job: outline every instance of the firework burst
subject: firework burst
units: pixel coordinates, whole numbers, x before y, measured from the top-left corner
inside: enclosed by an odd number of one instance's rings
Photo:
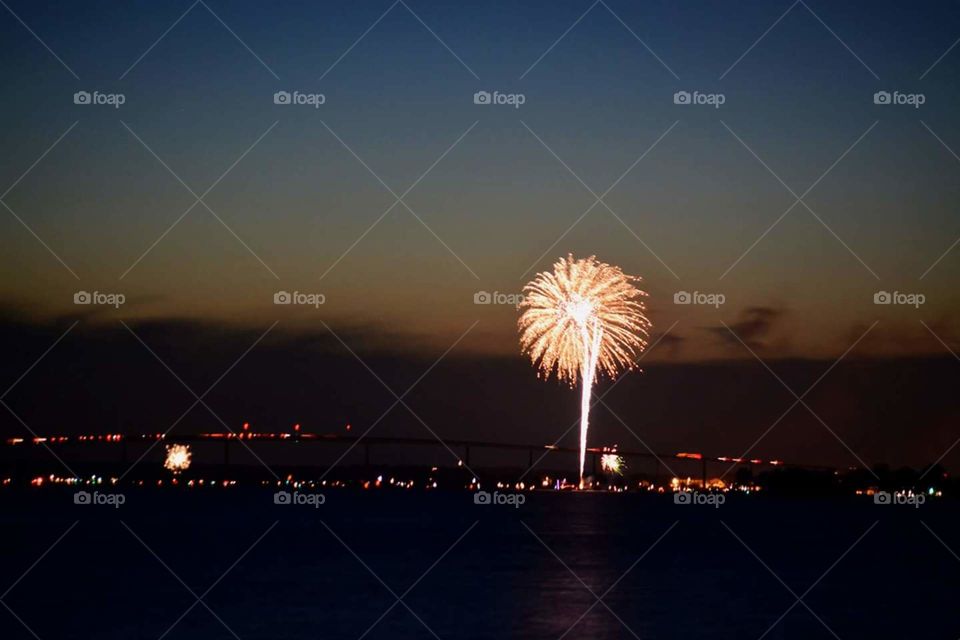
[[[609,453],[601,455],[601,468],[605,473],[617,475],[623,475],[623,472],[626,466],[623,458],[617,454]]]
[[[538,375],[547,378],[554,373],[562,381],[574,386],[579,382],[582,386],[580,444],[580,483],[582,487],[591,392],[598,373],[613,377],[622,371],[635,368],[639,354],[646,348],[651,322],[646,318],[643,299],[647,294],[634,286],[640,279],[623,273],[621,268],[597,261],[594,256],[578,260],[569,255],[555,262],[553,272],[541,272],[523,288],[524,297],[519,306],[521,313],[518,323],[521,349],[538,368]]]
[[[166,455],[164,467],[174,473],[175,475],[189,468],[192,458],[192,454],[189,446],[181,444],[175,444],[166,446]]]

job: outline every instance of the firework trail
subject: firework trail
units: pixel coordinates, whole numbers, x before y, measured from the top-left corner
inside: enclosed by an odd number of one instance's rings
[[[541,272],[523,288],[524,297],[519,306],[521,313],[518,323],[521,349],[538,368],[538,375],[546,378],[555,372],[558,378],[574,387],[580,380],[582,388],[579,469],[582,488],[591,394],[598,373],[614,378],[620,371],[634,369],[639,354],[647,347],[646,338],[652,325],[645,315],[643,299],[647,294],[633,284],[641,279],[623,273],[621,268],[597,261],[594,256],[578,260],[569,255],[555,262],[552,272]]]

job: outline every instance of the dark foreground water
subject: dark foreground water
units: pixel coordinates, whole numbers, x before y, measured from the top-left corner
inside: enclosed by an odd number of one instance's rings
[[[0,600],[0,639],[168,638],[266,640],[301,638],[532,638],[755,639],[960,638],[960,561],[935,536],[960,553],[960,521],[957,502],[933,501],[918,508],[876,505],[865,500],[776,500],[757,497],[730,498],[722,507],[675,505],[670,496],[583,494],[530,494],[522,507],[476,505],[467,493],[327,492],[323,507],[274,504],[272,492],[208,489],[209,493],[128,492],[122,508],[73,504],[71,492],[1,493]]]

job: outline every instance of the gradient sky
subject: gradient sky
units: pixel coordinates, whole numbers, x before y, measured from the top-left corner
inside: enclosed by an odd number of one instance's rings
[[[89,2],[58,5],[11,0],[0,12],[0,145],[0,290],[0,375],[9,384],[0,429],[5,435],[76,430],[199,431],[224,423],[337,432],[347,423],[382,434],[426,436],[425,422],[440,436],[571,444],[579,394],[539,380],[517,351],[515,308],[475,304],[476,291],[512,293],[563,254],[595,255],[643,278],[655,331],[642,374],[629,374],[592,417],[594,442],[661,451],[689,450],[835,464],[957,464],[955,384],[960,377],[957,278],[960,273],[960,219],[960,82],[960,6],[955,3],[691,3],[657,2],[405,3]],[[76,290],[123,293],[128,301],[118,310],[72,304]],[[321,308],[273,305],[277,290],[324,293]],[[923,293],[921,308],[874,305],[875,291]],[[676,291],[723,293],[721,308],[673,304]],[[76,91],[124,94],[122,108],[73,104]],[[673,104],[676,91],[724,94],[722,108]],[[321,108],[272,103],[280,90],[325,94]],[[523,107],[473,104],[480,90],[524,94]],[[876,91],[924,94],[922,107],[873,104]],[[183,411],[214,382],[206,410]],[[394,401],[413,384],[407,401],[425,423]],[[803,407],[793,401],[813,385]]]
[[[473,305],[476,290],[512,292],[562,254],[595,255],[644,277],[656,330],[672,326],[670,346],[650,358],[751,357],[716,332],[724,321],[772,356],[838,356],[876,319],[881,322],[863,348],[881,354],[945,352],[919,319],[955,346],[959,249],[919,279],[959,236],[960,162],[947,147],[960,149],[958,110],[960,50],[947,51],[960,34],[960,6],[941,4],[797,4],[757,43],[790,3],[625,3],[612,0],[608,5],[584,3],[444,3],[386,3],[206,3],[150,3],[84,3],[63,7],[11,1],[10,8],[63,61],[63,65],[9,11],[0,12],[3,57],[0,189],[5,191],[75,122],[79,122],[2,200],[76,273],[77,280],[9,212],[1,211],[3,268],[0,293],[6,305],[43,318],[77,314],[71,295],[78,289],[123,292],[129,304],[90,320],[187,318],[252,325],[318,326],[318,319],[341,325],[385,327],[436,354],[479,319],[463,348],[496,355],[516,352],[514,309]],[[132,269],[126,272],[195,200],[139,140],[200,195],[269,129],[268,133],[204,199],[244,244],[199,204]],[[787,187],[800,195],[870,130],[804,199],[827,227],[799,204],[722,279],[724,273],[795,200]],[[328,302],[318,311],[273,306],[277,289],[324,292]],[[928,301],[920,310],[872,305],[875,290],[922,292]],[[400,195],[469,129],[467,133],[404,199],[424,224],[399,204],[342,258],[395,200],[374,174]],[[720,309],[673,305],[676,290],[722,292],[728,302]],[[120,109],[72,104],[73,91],[123,92],[127,101]],[[672,104],[674,91],[723,92],[727,102],[719,109]],[[318,108],[273,105],[274,91],[323,92],[327,103]],[[522,108],[473,105],[477,90],[524,93]],[[622,222],[599,204],[557,243],[588,206],[601,194],[669,129],[669,133],[604,198]],[[926,95],[922,108],[872,104],[878,89]]]

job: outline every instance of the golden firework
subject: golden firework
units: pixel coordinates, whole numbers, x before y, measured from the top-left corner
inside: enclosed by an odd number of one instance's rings
[[[645,315],[644,299],[647,294],[636,287],[639,277],[626,275],[620,268],[598,261],[594,256],[578,260],[569,255],[556,261],[552,272],[541,272],[523,288],[524,297],[519,306],[521,313],[518,323],[521,351],[529,356],[541,376],[547,379],[554,371],[559,379],[573,386],[579,381],[582,385],[580,449],[580,473],[582,486],[591,392],[597,372],[613,377],[622,371],[633,369],[639,356],[646,347],[651,324]]]
[[[178,444],[173,444],[166,447],[166,455],[164,467],[176,475],[189,468],[192,460],[192,453],[188,445]]]

